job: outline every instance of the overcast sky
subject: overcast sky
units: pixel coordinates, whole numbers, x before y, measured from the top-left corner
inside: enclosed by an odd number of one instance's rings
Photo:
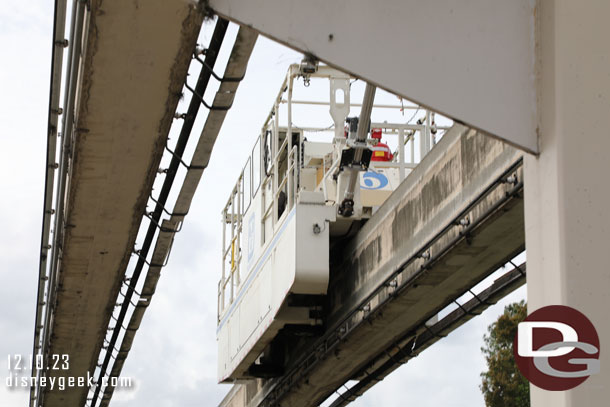
[[[155,294],[138,333],[123,372],[137,382],[135,389],[116,391],[112,406],[216,406],[231,386],[216,383],[216,293],[220,270],[220,212],[269,110],[289,64],[300,61],[300,55],[261,37],[253,53],[246,78],[240,86],[233,109],[229,112],[183,230],[176,238],[169,264],[163,271]],[[4,359],[0,368],[0,406],[27,406],[28,392],[21,390],[9,391],[5,385],[7,355],[30,355],[32,348],[40,242],[46,144],[50,60],[53,7],[52,1],[34,0],[27,2],[3,2],[0,6],[0,42],[2,49],[0,68],[0,116],[2,120],[0,154],[0,244],[0,356]],[[479,389],[480,374],[485,368],[480,349],[486,328],[503,310],[505,304],[525,298],[525,289],[521,288],[498,304],[465,325],[408,364],[399,369],[351,405],[358,406],[401,406],[406,405],[468,407],[485,405]],[[201,41],[207,44],[211,34],[211,25],[202,33]],[[227,39],[234,38],[236,30],[231,26]]]

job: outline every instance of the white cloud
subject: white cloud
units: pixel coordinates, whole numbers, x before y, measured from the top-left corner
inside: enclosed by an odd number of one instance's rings
[[[52,4],[41,0],[29,2],[3,2],[0,8],[0,40],[3,56],[0,66],[0,88],[2,92],[0,104],[0,221],[3,231],[0,235],[0,308],[2,312],[0,319],[0,381],[0,405],[26,405],[29,395],[26,390],[7,390],[4,383],[9,371],[5,368],[8,355],[20,354],[29,357],[32,351],[37,280],[40,245],[43,182],[46,150],[46,126],[47,120],[52,18]]]

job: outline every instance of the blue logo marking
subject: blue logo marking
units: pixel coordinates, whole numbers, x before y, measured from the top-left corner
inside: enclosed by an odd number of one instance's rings
[[[378,173],[372,171],[368,171],[363,175],[363,179],[361,185],[362,189],[370,190],[374,190],[381,189],[388,185],[388,179],[384,174]]]

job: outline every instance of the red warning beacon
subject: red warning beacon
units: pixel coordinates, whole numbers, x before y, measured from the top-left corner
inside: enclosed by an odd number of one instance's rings
[[[382,142],[381,143],[382,134],[382,130],[379,128],[375,128],[371,130],[371,135],[373,139],[377,140],[374,151],[372,156],[371,161],[383,161],[385,162],[393,160],[393,155],[388,145]]]

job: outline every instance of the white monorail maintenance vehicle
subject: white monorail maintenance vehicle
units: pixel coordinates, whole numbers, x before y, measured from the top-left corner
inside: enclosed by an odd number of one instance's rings
[[[350,104],[351,76],[306,59],[299,65],[292,65],[242,172],[222,213],[223,232],[222,275],[218,288],[218,375],[220,383],[282,374],[281,358],[274,357],[273,345],[281,331],[312,332],[323,324],[322,300],[327,292],[329,281],[329,253],[334,243],[354,234],[397,187],[416,164],[416,157],[423,157],[444,129],[435,125],[435,114],[415,106],[393,105],[373,105],[373,111],[406,109],[424,115],[415,123],[370,122],[369,116],[349,118],[350,109],[358,105]],[[308,104],[312,106],[329,106],[333,125],[327,128],[299,127],[293,125],[294,109]],[[330,102],[321,102],[293,100],[294,84],[301,77],[307,87],[312,80],[326,79],[330,84]],[[381,140],[383,136],[395,139],[395,152]],[[367,103],[366,90],[362,105]]]

